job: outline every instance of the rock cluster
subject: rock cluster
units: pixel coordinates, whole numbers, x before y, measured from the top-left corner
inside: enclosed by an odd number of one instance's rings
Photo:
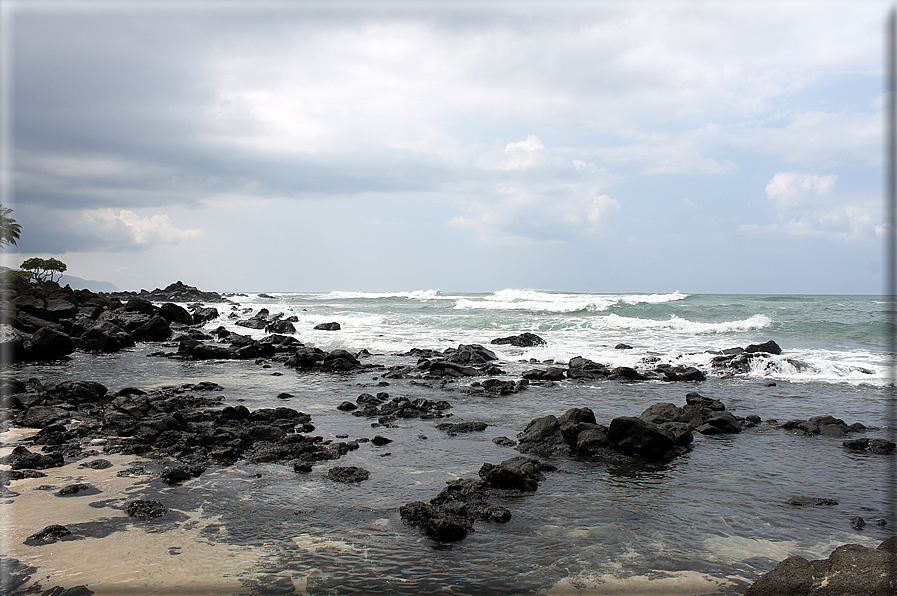
[[[163,289],[157,288],[150,292],[142,289],[139,293],[133,292],[116,292],[108,294],[111,298],[116,298],[123,301],[127,301],[133,298],[139,298],[152,302],[169,302],[192,303],[201,302],[224,303],[230,302],[227,298],[215,292],[204,292],[195,287],[184,284],[179,280]]]
[[[790,557],[782,561],[771,571],[763,575],[745,591],[745,596],[778,596],[787,594],[793,596],[838,596],[860,594],[867,596],[892,596],[897,593],[897,537],[886,539],[875,549],[855,544],[843,545],[834,550],[827,559],[810,561],[800,556]]]
[[[108,453],[148,454],[180,460],[162,470],[162,480],[177,483],[201,474],[207,463],[229,464],[244,458],[253,462],[308,463],[337,459],[359,446],[357,442],[333,442],[307,434],[314,431],[310,416],[290,408],[264,408],[251,411],[242,405],[213,409],[207,408],[221,405],[224,396],[208,394],[224,390],[219,385],[205,382],[157,389],[147,392],[134,388],[126,388],[112,395],[100,383],[81,381],[47,383],[10,381],[2,388],[8,396],[4,405],[11,409],[16,425],[42,429],[28,440],[32,445],[43,445],[43,453],[34,453],[20,445],[2,461],[14,469],[40,469],[62,465],[65,457],[81,457],[86,446],[94,439],[105,439],[104,451]]]
[[[380,392],[375,395],[368,393],[361,393],[354,404],[347,401],[340,404],[337,408],[344,411],[352,411],[355,416],[362,416],[370,418],[377,417],[380,424],[387,424],[399,419],[409,419],[413,418],[428,419],[440,418],[451,415],[443,412],[453,406],[445,400],[433,401],[422,398],[411,400],[406,397],[398,396],[390,398],[388,392]]]
[[[473,522],[478,520],[503,523],[511,520],[511,512],[503,507],[493,505],[489,499],[493,497],[505,498],[521,496],[527,492],[535,491],[543,477],[542,472],[557,469],[551,465],[532,458],[517,456],[496,465],[485,462],[479,471],[480,479],[459,479],[450,483],[435,497],[428,502],[416,501],[403,505],[400,509],[400,514],[405,523],[420,527],[428,537],[441,542],[457,542],[474,530]]]
[[[386,378],[400,378],[447,379],[503,374],[502,370],[493,363],[499,358],[490,350],[478,344],[461,344],[456,348],[448,348],[442,352],[435,350],[415,348],[406,353],[398,355],[419,358],[416,366],[395,366],[382,376]]]
[[[621,457],[657,459],[670,459],[687,451],[693,440],[692,431],[708,434],[733,433],[740,432],[743,427],[759,423],[758,417],[737,418],[725,410],[725,406],[718,400],[707,398],[695,392],[686,395],[686,405],[682,408],[670,403],[658,403],[648,408],[638,417],[615,417],[608,426],[598,424],[592,410],[588,408],[572,408],[559,417],[549,415],[534,419],[518,436],[517,449],[522,452],[545,456],[594,456],[616,459]]]
[[[799,435],[818,435],[834,437],[846,437],[849,433],[866,430],[866,427],[860,423],[855,423],[849,426],[842,420],[829,415],[813,416],[806,420],[795,419],[787,421],[778,427]]]

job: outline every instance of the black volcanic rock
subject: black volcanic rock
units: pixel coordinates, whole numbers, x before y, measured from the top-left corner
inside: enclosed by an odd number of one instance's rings
[[[537,335],[529,332],[526,332],[519,335],[493,339],[490,343],[496,345],[511,345],[517,347],[531,347],[535,346],[546,345],[546,341]]]

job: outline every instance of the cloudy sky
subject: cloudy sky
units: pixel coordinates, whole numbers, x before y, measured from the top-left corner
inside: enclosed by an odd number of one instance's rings
[[[472,291],[524,288],[587,292],[782,293],[882,293],[883,38],[887,1],[665,2],[284,2],[2,2],[5,203],[23,228],[18,247],[3,249],[4,264],[16,266],[28,256],[59,257],[77,277],[109,281],[123,289],[160,288],[176,280],[217,291],[441,290]]]

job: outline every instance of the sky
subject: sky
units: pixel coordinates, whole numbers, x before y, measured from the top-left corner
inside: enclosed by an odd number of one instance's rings
[[[883,214],[884,26],[891,4],[877,0],[748,2],[660,1],[253,2],[1,1],[3,201],[22,228],[19,243],[0,251],[0,263],[14,267],[30,256],[59,258],[73,276],[111,282],[124,291],[164,287],[176,280],[213,291],[400,291],[430,289],[472,293],[517,288],[580,292],[881,294],[884,290]]]

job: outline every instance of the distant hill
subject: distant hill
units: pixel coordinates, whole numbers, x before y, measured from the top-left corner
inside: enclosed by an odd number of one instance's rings
[[[120,290],[114,284],[105,281],[87,280],[78,277],[67,275],[63,275],[59,281],[60,286],[70,285],[74,289],[87,289],[94,292],[119,292]]]

